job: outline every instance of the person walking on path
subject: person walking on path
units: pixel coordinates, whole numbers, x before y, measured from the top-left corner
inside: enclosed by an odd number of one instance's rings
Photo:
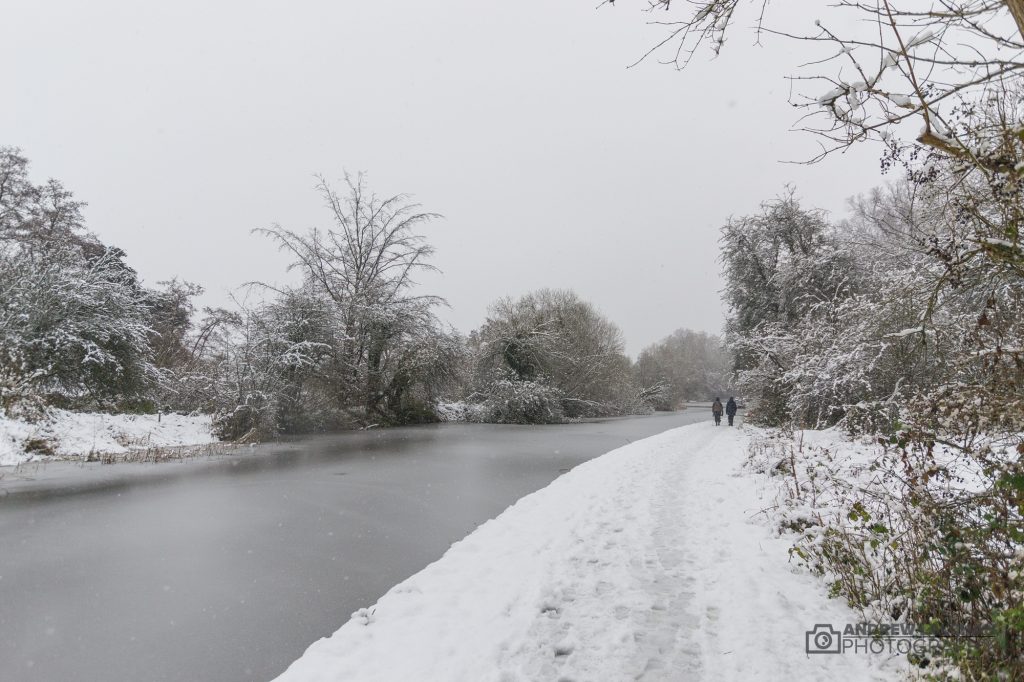
[[[734,423],[734,418],[737,412],[737,404],[735,401],[734,397],[730,397],[725,407],[725,412],[728,418],[728,425],[733,427]]]
[[[723,406],[720,400],[717,396],[712,404],[712,411],[715,423],[716,426],[720,425],[723,411]]]

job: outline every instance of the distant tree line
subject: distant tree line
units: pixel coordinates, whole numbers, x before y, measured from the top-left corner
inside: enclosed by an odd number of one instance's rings
[[[254,231],[274,241],[288,255],[299,282],[286,288],[252,281],[240,289],[230,307],[195,309],[201,286],[176,279],[145,287],[121,250],[104,244],[84,226],[81,203],[55,179],[38,186],[29,180],[27,159],[15,148],[0,148],[0,406],[5,412],[36,418],[49,406],[86,410],[154,412],[159,409],[213,414],[222,438],[253,441],[274,435],[383,424],[403,424],[438,420],[440,403],[462,403],[463,417],[491,422],[540,423],[676,408],[685,399],[703,398],[726,383],[724,350],[717,337],[682,331],[645,350],[636,364],[626,356],[620,329],[572,291],[544,290],[494,302],[483,325],[466,337],[442,325],[434,312],[446,301],[419,292],[413,283],[417,273],[432,269],[433,250],[420,231],[438,216],[423,211],[404,194],[381,198],[369,191],[362,176],[347,177],[341,193],[321,178],[317,187],[332,220],[328,228],[297,232],[277,225]]]
[[[658,388],[657,393],[651,396],[653,405],[658,409],[670,410],[687,401],[706,401],[716,396],[724,396],[732,392],[732,369],[731,356],[724,346],[721,338],[715,335],[680,328],[661,341],[646,348],[640,354],[634,368],[640,385]]]

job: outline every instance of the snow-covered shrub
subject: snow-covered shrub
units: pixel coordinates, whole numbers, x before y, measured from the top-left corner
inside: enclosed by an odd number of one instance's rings
[[[445,421],[438,410],[441,395],[448,395],[461,390],[464,384],[464,372],[467,362],[467,352],[463,338],[454,331],[445,330],[434,324],[428,324],[410,329],[407,338],[395,344],[392,360],[392,372],[384,383],[381,411],[388,422],[404,424]]]
[[[665,384],[658,383],[644,387],[634,388],[633,392],[625,395],[616,407],[616,414],[641,415],[650,414],[657,410],[671,410],[676,408],[677,404],[666,399],[666,395],[670,390]]]
[[[478,422],[485,421],[484,416],[485,407],[482,404],[472,403],[464,401],[448,402],[440,401],[435,406],[435,412],[439,420],[443,422]]]
[[[212,423],[213,433],[221,440],[233,441],[245,443],[257,442],[274,437],[280,432],[276,413],[266,404],[251,400],[249,404],[239,405],[232,409],[221,410],[213,414]]]
[[[9,347],[0,350],[0,363],[0,414],[5,413],[9,416],[17,418],[25,418],[32,421],[41,416],[45,410],[46,404],[44,396],[35,389],[35,381],[38,377],[39,371],[32,371],[17,348]]]
[[[875,402],[863,402],[852,405],[846,406],[845,415],[841,423],[844,430],[851,436],[857,436],[865,434],[874,434],[893,435],[900,427],[898,406],[892,402],[873,401]]]
[[[535,381],[519,379],[510,373],[505,373],[488,384],[486,396],[482,402],[480,411],[483,421],[493,423],[539,424],[556,423],[562,422],[565,416],[562,406],[564,395],[558,388],[546,384],[543,379]]]
[[[957,670],[964,679],[999,679],[996,670],[1008,675],[1005,679],[1019,679],[1024,670],[1021,660],[1024,623],[1024,516],[1022,510],[1024,467],[1019,463],[1024,447],[984,439],[969,450],[933,442],[925,448],[914,434],[904,431],[881,443],[867,439],[853,443],[833,431],[766,438],[755,442],[751,449],[750,468],[777,477],[778,500],[771,517],[782,532],[796,533],[791,554],[797,562],[826,579],[834,596],[842,597],[869,622],[911,622],[939,635],[985,633],[979,639],[950,638],[939,660],[911,659],[939,676]]]
[[[325,397],[331,376],[331,320],[329,307],[300,291],[286,291],[272,300],[240,306],[238,311],[222,314],[207,349],[207,370],[214,381],[210,399],[215,417],[215,429],[220,437],[233,440],[262,440],[283,432],[301,432],[338,426],[340,404]]]

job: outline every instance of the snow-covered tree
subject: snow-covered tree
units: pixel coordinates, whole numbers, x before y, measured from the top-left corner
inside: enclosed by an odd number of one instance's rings
[[[647,387],[659,387],[655,404],[658,409],[672,409],[685,400],[707,400],[715,396],[728,395],[730,390],[732,369],[730,356],[724,347],[722,339],[717,336],[681,328],[659,342],[644,349],[637,359],[634,370],[639,385]]]
[[[417,230],[438,216],[423,211],[404,194],[381,199],[367,189],[364,177],[345,177],[347,192],[341,195],[322,177],[318,188],[330,212],[333,226],[300,233],[278,226],[258,231],[269,236],[294,258],[291,267],[302,274],[303,289],[329,309],[330,325],[325,342],[330,348],[327,368],[333,396],[344,409],[357,411],[351,417],[360,421],[408,421],[428,407],[412,404],[413,396],[421,388],[426,395],[434,390],[436,382],[446,380],[442,368],[456,346],[442,329],[432,310],[445,302],[439,297],[415,293],[415,275],[435,267],[428,261],[434,250]]]
[[[726,327],[727,340],[734,355],[738,385],[741,392],[757,399],[757,414],[767,422],[776,423],[794,418],[804,421],[808,415],[794,415],[789,400],[793,391],[795,357],[807,343],[801,333],[801,326],[815,328],[827,323],[835,304],[849,296],[857,285],[856,274],[849,257],[838,249],[822,212],[802,209],[794,194],[790,193],[764,206],[759,214],[731,220],[721,229],[722,259],[726,283],[725,297],[729,310]]]
[[[544,289],[515,300],[510,298],[501,299],[490,306],[487,320],[472,339],[476,346],[478,392],[495,400],[504,400],[505,394],[531,392],[546,403],[557,400],[562,406],[548,410],[570,417],[608,414],[620,411],[625,403],[632,399],[634,391],[630,379],[630,363],[624,354],[621,331],[590,304],[571,291]],[[524,387],[513,389],[507,388],[510,382],[522,382]]]
[[[28,161],[14,148],[0,148],[0,357],[0,380],[3,406],[10,408],[24,400],[87,407],[146,407],[152,400],[158,379],[149,338],[151,332],[147,293],[119,249],[106,246],[84,228],[80,203],[54,179],[37,186],[28,179]]]
[[[244,440],[258,440],[282,432],[301,432],[345,425],[341,411],[343,406],[330,379],[335,323],[331,304],[308,289],[284,290],[269,300],[252,302],[242,298],[233,311],[210,311],[209,339],[205,344],[205,367],[214,382],[209,397],[217,426],[223,437]]]

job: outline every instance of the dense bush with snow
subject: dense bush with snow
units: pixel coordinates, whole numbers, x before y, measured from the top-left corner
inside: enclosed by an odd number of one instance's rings
[[[486,386],[486,396],[480,405],[479,414],[482,421],[496,423],[541,424],[562,422],[565,416],[563,406],[564,395],[558,388],[551,385],[542,376],[534,380],[524,380],[507,371],[491,379]]]
[[[450,402],[442,401],[436,404],[435,409],[439,421],[446,422],[479,422],[484,421],[481,404],[459,401]]]
[[[1024,518],[1016,494],[1008,496],[1004,490],[1016,484],[1005,476],[1006,467],[1019,468],[1020,451],[989,439],[982,447],[986,453],[983,459],[937,443],[931,450],[921,450],[908,438],[851,440],[835,430],[766,435],[752,442],[748,464],[752,470],[772,476],[776,482],[776,503],[767,510],[777,529],[793,538],[793,561],[828,580],[832,595],[843,598],[869,622],[913,623],[944,639],[943,657],[910,656],[910,661],[941,680],[963,674],[969,679],[986,679],[996,670],[1014,673],[1006,679],[1018,679],[1021,673],[1019,631],[1024,613]]]

